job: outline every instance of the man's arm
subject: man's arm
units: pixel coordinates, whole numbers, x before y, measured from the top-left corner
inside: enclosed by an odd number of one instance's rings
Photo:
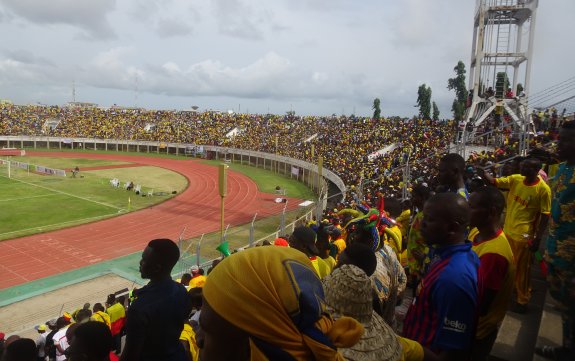
[[[534,238],[530,246],[530,251],[535,252],[539,249],[542,238],[548,224],[550,215],[541,213],[539,217],[539,221],[537,227]]]

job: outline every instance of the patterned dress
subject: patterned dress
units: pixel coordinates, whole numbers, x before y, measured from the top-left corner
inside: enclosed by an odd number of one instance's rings
[[[557,173],[550,181],[553,199],[552,200],[550,225],[545,258],[549,267],[549,273],[548,278],[551,295],[557,300],[562,303],[565,309],[562,313],[563,323],[563,340],[564,346],[573,349],[575,345],[575,307],[571,293],[575,287],[575,187],[575,166],[562,163],[559,167]]]

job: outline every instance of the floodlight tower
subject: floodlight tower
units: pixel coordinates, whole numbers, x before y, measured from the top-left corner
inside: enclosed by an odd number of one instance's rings
[[[536,11],[538,6],[538,0],[477,0],[476,5],[470,70],[469,75],[469,87],[472,91],[471,105],[466,111],[465,126],[460,137],[463,148],[466,140],[474,137],[477,127],[490,116],[501,121],[505,112],[511,117],[514,129],[520,137],[520,152],[525,153],[528,147],[527,135],[530,123],[527,105],[530,87],[530,76],[533,57],[533,46],[535,30]],[[518,90],[518,84],[522,84],[522,89]]]

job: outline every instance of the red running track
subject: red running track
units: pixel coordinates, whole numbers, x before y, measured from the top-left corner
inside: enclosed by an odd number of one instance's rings
[[[203,164],[197,160],[180,160],[116,154],[64,153],[50,152],[28,152],[28,155],[69,158],[83,158],[117,160],[165,168],[179,173],[186,177],[189,183],[187,189],[170,200],[142,210],[105,220],[50,232],[0,242],[0,290],[9,287],[107,260],[123,256],[142,250],[152,238],[166,238],[177,239],[183,228],[187,225],[185,239],[219,230],[220,220],[220,199],[218,191],[218,167]],[[285,204],[274,203],[275,195],[259,192],[255,183],[248,177],[240,173],[230,171],[228,175],[228,194],[225,200],[225,223],[234,225],[249,223],[257,211],[259,218],[281,213]],[[296,209],[301,200],[288,198],[288,210]]]

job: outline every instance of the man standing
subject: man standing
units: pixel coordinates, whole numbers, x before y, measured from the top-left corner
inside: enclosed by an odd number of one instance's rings
[[[45,352],[46,336],[47,336],[46,331],[47,325],[43,324],[36,327],[35,328],[39,334],[36,340],[36,345],[38,352],[38,361],[45,361],[45,356],[46,356]]]
[[[537,158],[527,158],[520,165],[520,174],[516,174],[506,177],[494,178],[486,172],[484,174],[486,179],[500,189],[508,191],[505,221],[503,230],[509,240],[514,256],[516,272],[515,281],[515,288],[517,295],[516,303],[512,306],[512,311],[519,313],[525,313],[531,297],[530,278],[530,269],[532,258],[532,253],[538,250],[544,232],[548,223],[551,205],[551,192],[549,187],[538,175],[542,163]]]
[[[557,360],[575,360],[575,354],[575,122],[564,122],[559,134],[558,153],[560,159],[566,161],[560,164],[557,174],[550,181],[553,193],[553,198],[551,210],[551,221],[545,257],[549,267],[550,294],[563,305],[563,346],[558,348],[544,346],[535,350],[537,354]]]
[[[476,227],[471,230],[469,238],[472,242],[472,249],[478,255],[480,262],[479,274],[483,285],[483,293],[480,301],[478,325],[472,355],[474,361],[486,361],[496,340],[499,328],[505,316],[509,302],[512,297],[514,278],[515,274],[512,250],[500,224],[501,216],[505,206],[505,198],[499,190],[493,187],[482,187],[470,195],[469,204],[471,216],[470,227]]]
[[[437,354],[435,359],[458,361],[469,359],[474,339],[478,301],[478,277],[479,259],[471,248],[471,243],[465,241],[470,215],[468,204],[464,198],[455,193],[440,193],[430,198],[424,207],[421,233],[428,245],[433,247],[433,254],[428,272],[417,287],[416,296],[407,313],[404,323],[403,336],[416,341]]]
[[[440,193],[445,192],[456,193],[467,199],[469,195],[464,183],[465,161],[461,155],[454,153],[449,153],[442,157],[439,163],[438,170],[438,178],[440,185],[437,191]]]
[[[121,361],[150,361],[154,360],[177,361],[186,361],[187,357],[183,346],[179,340],[180,335],[191,310],[191,301],[184,286],[172,280],[171,272],[179,258],[179,250],[177,244],[168,239],[155,239],[150,242],[143,252],[140,267],[141,278],[150,279],[148,285],[138,290],[138,295],[128,310],[125,348],[121,357]]]
[[[111,325],[111,330],[114,341],[115,346],[114,347],[116,354],[120,355],[121,351],[121,345],[122,331],[124,327],[126,320],[126,315],[124,305],[116,298],[114,294],[110,294],[107,299],[106,303],[107,307],[106,312],[109,316],[109,320]]]
[[[58,331],[54,334],[53,338],[53,342],[55,349],[56,361],[65,361],[66,357],[65,352],[69,345],[67,340],[66,333],[70,323],[63,315],[57,319],[56,324]]]

